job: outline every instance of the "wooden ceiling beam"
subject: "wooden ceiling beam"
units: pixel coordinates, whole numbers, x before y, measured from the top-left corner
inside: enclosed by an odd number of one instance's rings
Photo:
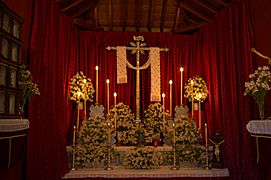
[[[94,18],[95,22],[95,26],[97,29],[98,25],[98,19],[99,21],[98,17],[98,13],[97,6],[96,6],[94,11],[95,19]]]
[[[165,21],[165,17],[167,9],[167,1],[169,0],[163,0],[162,11],[160,21],[160,32],[163,32]]]
[[[140,22],[140,7],[141,1],[139,0],[135,0],[135,7],[134,11],[135,15],[135,24],[136,32],[139,32]]]
[[[113,22],[112,24],[113,20],[112,7],[112,0],[109,0],[109,4],[108,2],[109,8],[109,31],[112,31],[113,29]]]
[[[176,12],[176,13],[174,25],[174,30],[176,30],[178,25],[180,14],[181,9],[179,5]]]
[[[187,26],[182,28],[177,29],[171,32],[176,34],[181,33],[185,33],[197,30],[198,29],[204,25],[206,24],[204,23],[199,23],[201,24],[196,24]]]
[[[225,6],[227,6],[227,2],[226,4],[223,0],[216,0],[216,1]]]
[[[91,9],[96,7],[98,5],[95,3],[90,3],[84,6],[85,7],[78,9],[80,10],[75,13],[71,15],[74,19],[75,18],[90,10]]]
[[[64,8],[62,8],[62,12],[65,12],[71,9],[82,2],[84,0],[76,0],[78,1],[74,1],[69,5]]]
[[[121,21],[122,31],[125,32],[127,24],[127,4],[126,0],[121,0],[120,2],[121,10],[122,8],[121,15]]]
[[[152,21],[153,7],[152,9],[153,5],[153,0],[150,0],[149,3],[149,9],[148,24],[148,29],[150,33],[152,29]]]
[[[101,31],[105,30],[101,27],[98,27],[94,24],[96,23],[90,23],[84,20],[78,19],[79,18],[74,18],[73,20],[73,24],[81,29],[86,30],[97,31]]]
[[[192,9],[185,4],[183,3],[181,3],[180,6],[185,10],[195,15],[201,19],[207,22],[209,21],[209,19],[201,14],[195,10]]]
[[[215,14],[217,14],[217,11],[212,8],[209,6],[208,6],[200,1],[198,0],[194,0],[194,4],[195,3],[204,8]]]

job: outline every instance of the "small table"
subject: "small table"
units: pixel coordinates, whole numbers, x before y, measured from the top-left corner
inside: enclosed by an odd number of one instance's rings
[[[257,154],[257,164],[259,161],[259,151],[258,142],[258,138],[271,138],[271,120],[251,120],[246,126],[247,129],[251,136],[256,138]]]
[[[28,119],[0,119],[0,143],[1,151],[0,149],[1,155],[0,153],[1,160],[0,165],[0,169],[8,168],[14,163],[23,159],[24,158],[20,156],[22,155],[25,156],[26,148],[26,142],[27,130],[29,127],[29,123]]]

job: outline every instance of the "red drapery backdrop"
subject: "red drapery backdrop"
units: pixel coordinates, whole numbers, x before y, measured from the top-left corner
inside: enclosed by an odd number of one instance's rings
[[[246,123],[251,119],[258,118],[253,102],[247,97],[243,96],[245,82],[255,66],[252,62],[250,48],[253,47],[252,42],[253,36],[247,1],[235,1],[199,32],[192,36],[150,33],[83,32],[75,29],[69,19],[62,14],[50,0],[35,1],[35,14],[33,22],[30,50],[30,69],[41,90],[41,96],[35,96],[31,101],[29,109],[29,118],[31,125],[29,132],[28,153],[28,180],[47,179],[60,179],[68,169],[65,146],[71,141],[71,130],[75,120],[74,116],[75,110],[68,98],[69,92],[69,80],[78,70],[82,71],[95,82],[95,66],[99,65],[99,103],[106,107],[106,79],[110,79],[110,104],[113,104],[113,91],[118,93],[117,101],[129,105],[135,113],[135,71],[128,69],[128,84],[116,85],[116,51],[107,51],[106,46],[128,46],[134,35],[143,35],[148,47],[168,47],[170,52],[161,52],[161,89],[169,98],[169,80],[173,79],[173,108],[180,103],[180,66],[184,67],[184,83],[190,76],[201,75],[207,82],[209,93],[208,99],[203,103],[203,112],[208,125],[209,134],[219,131],[225,137],[225,142],[222,146],[222,159],[225,166],[229,168],[231,179],[246,179],[250,180],[262,179],[261,172],[255,164],[254,145],[245,128]],[[143,70],[141,74],[141,114],[150,103],[150,70]],[[128,54],[128,58],[132,64],[135,64],[135,56]],[[142,55],[141,65],[147,60],[147,55]],[[167,99],[166,106],[169,110],[169,100]]]

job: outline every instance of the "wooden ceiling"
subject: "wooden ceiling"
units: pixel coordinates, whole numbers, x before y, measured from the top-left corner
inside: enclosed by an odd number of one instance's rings
[[[73,19],[75,26],[82,30],[100,31],[145,32],[169,32],[178,34],[191,34],[196,32],[204,25],[214,18],[218,12],[230,4],[232,0],[52,0],[58,5],[62,12]]]

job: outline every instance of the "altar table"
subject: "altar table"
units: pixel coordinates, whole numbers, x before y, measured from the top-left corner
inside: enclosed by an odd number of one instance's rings
[[[110,171],[104,170],[103,168],[91,169],[84,169],[72,170],[65,175],[62,179],[66,179],[73,178],[78,179],[83,178],[88,179],[95,178],[93,179],[105,178],[109,179],[110,178],[128,179],[145,178],[153,179],[162,178],[170,178],[177,179],[181,177],[184,178],[189,178],[212,179],[212,178],[216,179],[219,177],[229,177],[229,173],[228,168],[220,169],[215,169],[207,170],[200,168],[182,168],[178,170],[171,170],[169,166],[163,166],[163,167],[155,169],[150,169],[146,170],[142,169],[132,169],[120,167],[113,167],[114,169]]]

